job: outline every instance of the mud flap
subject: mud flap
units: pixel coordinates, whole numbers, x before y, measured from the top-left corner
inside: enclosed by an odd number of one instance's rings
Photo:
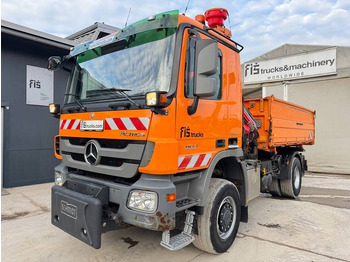
[[[66,188],[55,185],[52,188],[52,203],[51,220],[52,224],[98,250],[101,246],[102,222],[102,207],[101,200],[87,195],[72,191]]]

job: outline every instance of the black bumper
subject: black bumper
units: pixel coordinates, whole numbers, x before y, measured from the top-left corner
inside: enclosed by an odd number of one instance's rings
[[[102,203],[100,199],[87,195],[62,187],[56,185],[52,187],[52,203],[51,220],[52,224],[84,242],[89,245],[97,249],[101,247],[102,221]]]

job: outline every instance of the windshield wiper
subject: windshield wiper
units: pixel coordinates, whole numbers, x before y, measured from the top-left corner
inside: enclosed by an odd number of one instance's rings
[[[114,91],[121,94],[122,95],[130,102],[134,105],[140,108],[142,108],[141,105],[140,105],[135,101],[128,95],[124,92],[131,91],[130,89],[124,89],[112,88],[109,88],[105,89],[93,90],[94,94],[90,94],[93,96],[98,96],[98,93],[104,93],[102,92],[111,93],[111,91]]]
[[[86,112],[87,110],[87,108],[79,101],[80,100],[74,97],[75,102],[77,103],[83,112]]]
[[[69,95],[73,96],[74,102],[78,103],[77,104],[83,112],[86,112],[87,110],[87,108],[81,103],[79,99],[77,99],[78,95],[71,93],[66,93],[65,96],[68,95]]]
[[[133,104],[138,107],[140,108],[142,107],[127,94],[124,92],[128,91],[132,91],[128,89],[122,89],[112,88],[112,90],[113,90],[120,93],[126,98]]]

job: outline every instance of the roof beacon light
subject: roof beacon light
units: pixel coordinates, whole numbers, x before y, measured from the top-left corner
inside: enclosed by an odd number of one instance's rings
[[[203,24],[205,24],[205,19],[204,15],[200,14],[195,16],[195,20]]]
[[[206,12],[205,10],[205,18],[210,28],[215,28],[218,26],[222,27],[224,26],[224,22],[227,18],[228,14],[228,12],[226,9],[222,8],[214,8],[210,9],[209,8]]]

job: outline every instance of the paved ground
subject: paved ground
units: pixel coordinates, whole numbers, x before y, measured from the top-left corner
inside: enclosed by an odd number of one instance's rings
[[[299,200],[289,200],[273,198],[266,194],[262,195],[250,203],[249,216],[249,223],[240,225],[239,233],[233,245],[228,252],[220,255],[212,255],[202,252],[191,245],[177,252],[168,251],[160,246],[161,233],[149,231],[134,227],[119,231],[108,232],[102,236],[102,249],[95,250],[58,229],[50,224],[50,190],[51,184],[46,184],[9,189],[10,195],[2,196],[2,250],[1,255],[2,261],[128,261],[233,261],[350,261],[350,175],[331,175],[316,173],[308,173],[303,180],[303,187]]]

